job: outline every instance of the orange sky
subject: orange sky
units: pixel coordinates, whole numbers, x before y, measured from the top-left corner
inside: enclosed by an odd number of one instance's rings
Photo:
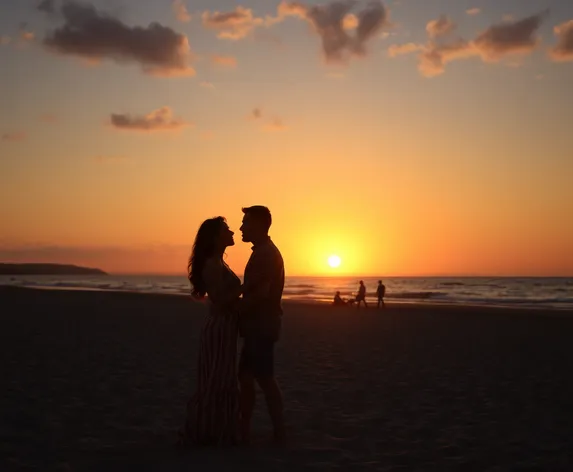
[[[185,12],[168,1],[127,1],[120,20],[124,36],[105,42],[110,51],[95,59],[74,43],[74,37],[53,36],[54,30],[75,20],[56,10],[50,18],[22,3],[0,14],[0,60],[5,80],[0,83],[0,100],[4,104],[0,122],[0,261],[62,262],[93,266],[115,273],[183,273],[197,227],[205,218],[223,214],[237,233],[237,246],[228,249],[228,263],[241,274],[251,249],[240,241],[241,206],[269,205],[275,220],[270,233],[283,253],[288,275],[573,275],[573,136],[569,130],[573,119],[573,52],[567,49],[566,35],[573,34],[573,7],[561,1],[510,2],[503,8],[493,0],[482,0],[471,7],[452,0],[382,3],[368,15],[378,15],[378,31],[363,41],[359,55],[352,47],[352,21],[345,20],[348,48],[332,52],[314,21],[318,1],[296,10],[284,3],[246,2],[241,10],[227,0],[200,0]],[[154,20],[165,26],[166,43],[155,37],[156,54],[121,40]],[[510,46],[496,43],[496,26],[512,38]],[[331,253],[342,257],[341,267],[332,270],[326,262]],[[242,21],[226,24],[215,12],[230,12]],[[104,28],[107,20],[95,10],[84,12]]]

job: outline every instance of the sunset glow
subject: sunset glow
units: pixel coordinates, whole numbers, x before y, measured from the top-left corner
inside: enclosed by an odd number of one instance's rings
[[[3,2],[0,8],[0,61],[5,79],[0,82],[3,112],[0,118],[0,261],[74,263],[117,273],[184,274],[195,234],[203,219],[223,214],[235,234],[236,245],[226,250],[228,264],[241,275],[252,248],[240,240],[241,207],[257,204],[268,205],[274,217],[270,235],[283,254],[288,275],[573,275],[573,166],[572,151],[573,3],[560,0],[518,2],[435,0],[412,2],[343,2],[343,15],[329,2],[199,0],[190,2],[124,0],[118,10],[106,2],[84,4],[71,0],[64,9],[61,2]],[[336,42],[327,32],[337,31]]]

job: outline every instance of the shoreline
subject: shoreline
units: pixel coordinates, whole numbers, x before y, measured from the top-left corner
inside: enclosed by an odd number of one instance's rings
[[[516,315],[523,314],[541,316],[573,317],[573,308],[546,307],[503,305],[488,305],[457,303],[451,303],[420,301],[393,301],[386,301],[386,310],[399,309],[453,311],[478,312],[496,314],[509,314]],[[188,298],[191,303],[195,303],[199,305],[206,305],[206,301],[193,300],[188,294],[178,293],[144,292],[132,290],[121,290],[79,287],[53,287],[49,286],[29,287],[6,285],[0,285],[0,297],[3,291],[28,291],[85,293],[99,293],[124,294],[128,296],[157,297],[167,297]],[[334,307],[331,302],[315,300],[296,300],[283,297],[282,303],[284,307],[292,306],[329,308],[333,310],[352,311],[372,311],[384,313],[384,309],[378,309],[374,306],[367,308],[362,307],[358,309],[353,306]]]

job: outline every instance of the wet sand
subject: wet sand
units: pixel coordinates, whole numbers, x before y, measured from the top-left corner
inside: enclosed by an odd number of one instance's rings
[[[37,470],[83,471],[292,470],[573,470],[573,314],[562,312],[454,307],[391,305],[384,311],[286,303],[283,336],[277,348],[277,374],[283,389],[290,441],[283,449],[268,444],[270,426],[259,394],[254,427],[255,439],[253,448],[179,453],[174,447],[176,432],[183,422],[186,398],[192,393],[197,345],[205,307],[185,297],[105,292],[54,291],[0,287],[0,379],[0,471]]]

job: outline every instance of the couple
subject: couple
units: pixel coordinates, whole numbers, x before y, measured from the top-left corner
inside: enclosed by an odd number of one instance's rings
[[[181,438],[182,445],[209,446],[226,446],[241,443],[248,445],[250,440],[250,424],[255,402],[255,380],[263,391],[274,428],[274,439],[280,442],[284,439],[283,401],[281,392],[274,376],[274,346],[279,337],[282,315],[281,300],[284,284],[284,266],[281,254],[268,235],[272,220],[270,210],[262,205],[242,209],[244,215],[241,228],[243,242],[252,243],[252,253],[244,272],[244,285],[223,260],[225,249],[234,244],[233,234],[223,217],[208,219],[199,228],[188,265],[193,297],[199,298],[208,297],[209,309],[200,337],[196,392],[187,404],[187,418]],[[244,339],[237,370],[237,339],[239,334]]]

